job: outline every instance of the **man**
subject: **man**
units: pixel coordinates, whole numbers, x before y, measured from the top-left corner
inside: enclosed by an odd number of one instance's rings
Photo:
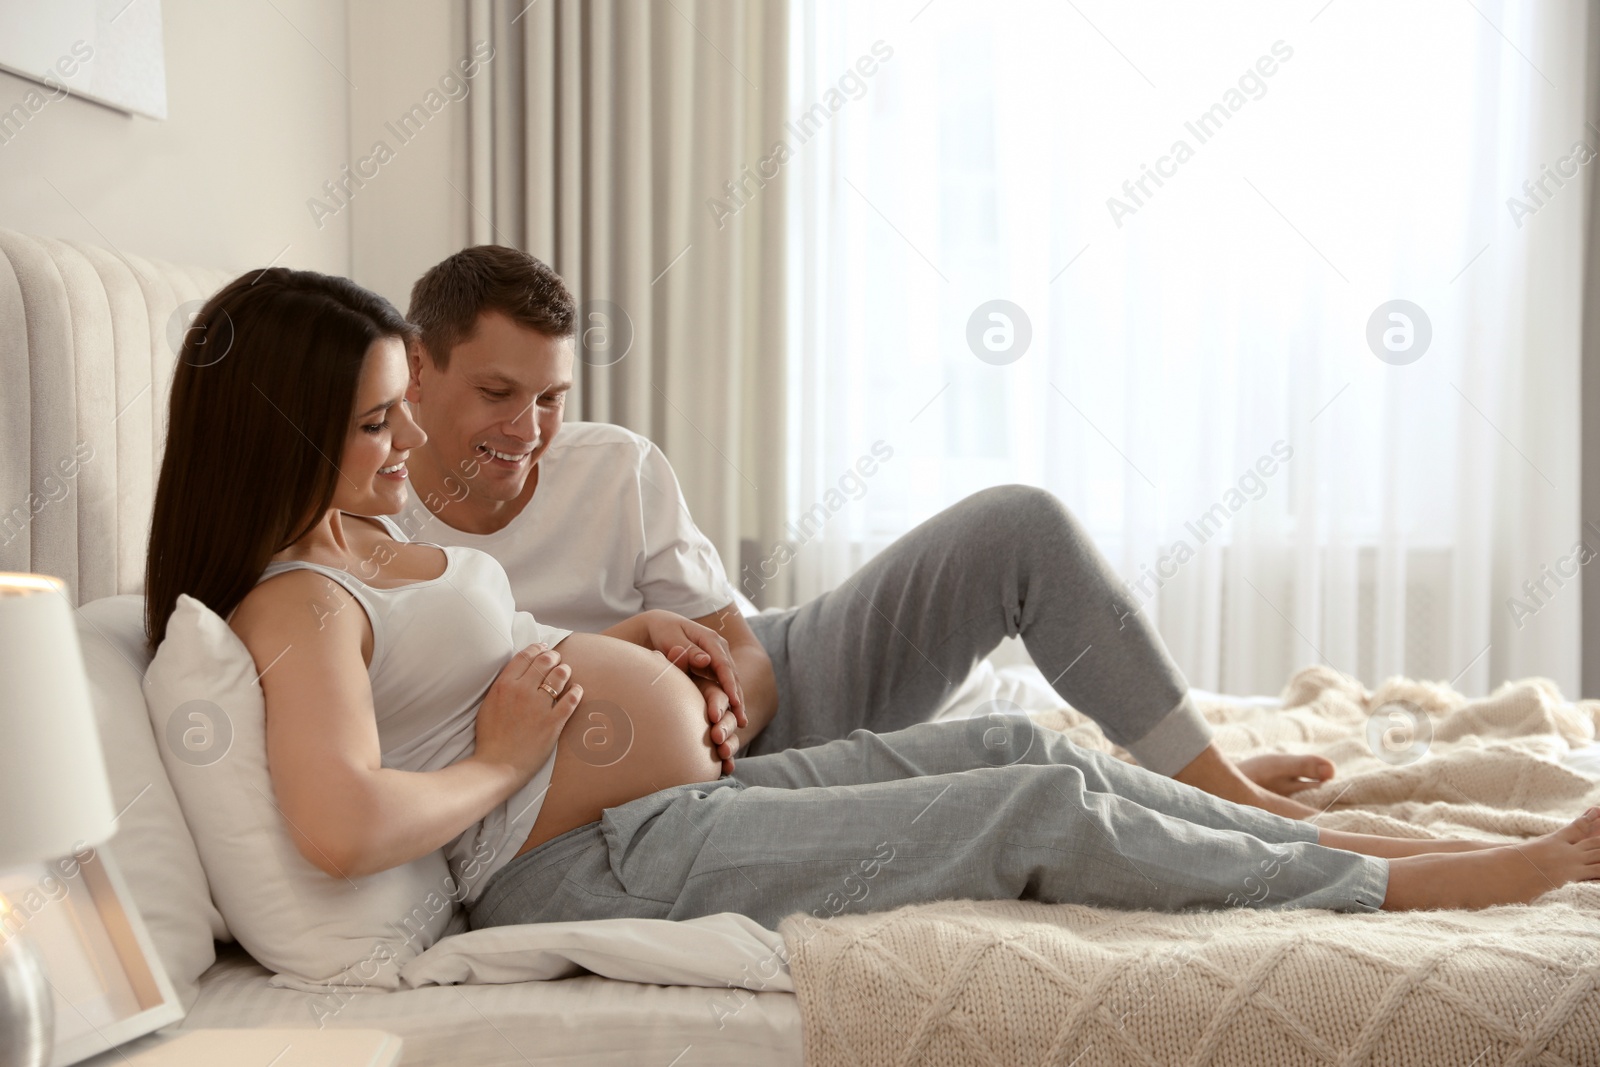
[[[479,246],[457,253],[428,271],[414,286],[408,316],[422,330],[407,398],[428,439],[407,461],[414,500],[400,521],[415,539],[480,548],[499,559],[510,577],[517,606],[549,625],[595,632],[646,609],[667,609],[720,634],[717,660],[737,676],[731,695],[707,654],[682,648],[658,649],[694,676],[707,700],[709,738],[731,771],[733,758],[844,736],[854,729],[894,730],[928,719],[1002,637],[1019,635],[1053,687],[1147,767],[1229,799],[1300,818],[1313,811],[1286,795],[1332,776],[1333,765],[1319,757],[1263,756],[1237,767],[1219,753],[1156,633],[1070,512],[1051,493],[1020,485],[980,491],[912,530],[832,592],[792,610],[743,618],[716,550],[694,525],[667,459],[650,440],[618,426],[576,422],[562,429],[574,358],[575,303],[558,274],[530,255],[500,246]]]

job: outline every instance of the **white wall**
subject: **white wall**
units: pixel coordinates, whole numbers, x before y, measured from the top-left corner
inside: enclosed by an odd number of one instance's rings
[[[351,256],[348,212],[316,226],[306,204],[348,159],[350,88],[345,0],[274,0],[270,3],[162,0],[169,118],[164,122],[132,117],[73,97],[49,102],[0,148],[0,227],[116,248],[127,254],[237,270],[264,266],[288,246],[278,264],[347,275]],[[0,72],[0,112],[21,101],[36,83]]]
[[[463,4],[428,0],[227,0],[162,0],[169,117],[164,123],[127,115],[74,97],[48,103],[0,147],[0,228],[87,242],[131,254],[238,271],[264,266],[282,251],[281,265],[348,275],[406,309],[411,284],[427,267],[469,243],[467,167],[468,108],[487,85],[488,68],[456,90],[440,84],[469,55]],[[431,90],[445,103],[403,141],[390,127],[415,105],[426,105]],[[0,113],[20,102],[37,84],[0,71]],[[381,139],[393,154],[387,162],[363,165]],[[331,180],[353,191],[330,196],[323,185]],[[356,185],[345,177],[345,169],[373,174]]]

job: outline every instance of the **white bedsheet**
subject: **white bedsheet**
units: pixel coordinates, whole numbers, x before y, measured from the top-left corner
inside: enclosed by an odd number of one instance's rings
[[[351,994],[334,1001],[310,993],[268,986],[269,972],[235,946],[228,946],[201,979],[199,1001],[179,1025],[180,1029],[230,1027],[315,1027],[321,1017],[327,1026],[384,1029],[404,1040],[403,1064],[407,1067],[527,1067],[532,1064],[634,1067],[640,1064],[679,1067],[802,1064],[800,1015],[792,993],[756,993],[699,987],[645,985],[594,976],[512,984],[432,986],[393,992]]]

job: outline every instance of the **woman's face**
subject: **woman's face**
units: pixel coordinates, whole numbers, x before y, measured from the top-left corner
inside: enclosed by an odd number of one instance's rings
[[[367,352],[360,375],[353,412],[340,465],[340,476],[332,506],[339,510],[363,515],[396,514],[406,505],[408,494],[405,460],[410,450],[423,444],[428,438],[412,417],[404,395],[410,378],[405,347],[401,339],[392,337],[377,340]]]

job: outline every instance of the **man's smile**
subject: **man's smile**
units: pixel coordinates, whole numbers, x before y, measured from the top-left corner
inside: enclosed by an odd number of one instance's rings
[[[533,449],[517,452],[502,452],[491,447],[486,444],[481,443],[476,446],[479,455],[510,466],[518,466],[532,454]]]

